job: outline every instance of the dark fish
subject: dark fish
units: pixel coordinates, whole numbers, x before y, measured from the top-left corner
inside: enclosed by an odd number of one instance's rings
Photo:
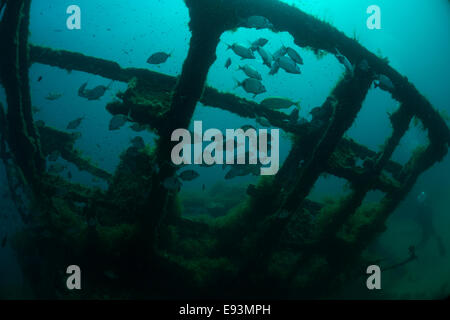
[[[291,47],[287,47],[287,53],[290,58],[298,64],[304,65],[303,64],[303,60],[300,55],[299,55],[297,51],[296,51],[292,48]]]
[[[227,69],[231,66],[232,62],[231,58],[228,58],[225,64],[225,68],[227,68]]]
[[[55,163],[57,164],[53,164],[49,167],[48,172],[51,173],[56,174],[60,173],[66,169],[66,166],[59,163]]]
[[[163,186],[167,189],[173,191],[178,191],[181,189],[182,183],[175,177],[168,177],[170,178],[166,178],[163,182]]]
[[[7,236],[6,234],[2,240],[1,245],[2,248],[4,248],[7,242]]]
[[[129,127],[131,128],[131,129],[136,132],[140,132],[145,130],[146,129],[146,125],[141,124],[137,123],[135,123]]]
[[[109,130],[111,131],[120,129],[121,127],[125,125],[125,124],[128,120],[127,116],[120,114],[119,115],[115,115],[111,120],[109,124]]]
[[[252,51],[256,51],[259,47],[264,47],[268,42],[268,40],[264,38],[259,38],[251,44],[251,49]]]
[[[184,181],[190,181],[195,179],[199,177],[199,175],[196,171],[192,170],[186,170],[179,174],[179,178]]]
[[[255,165],[250,164],[246,165],[238,165],[232,166],[232,167],[229,172],[225,175],[225,179],[227,180],[232,179],[239,176],[245,176],[251,174],[255,175],[259,175],[260,173],[260,169],[259,165]]]
[[[66,129],[73,130],[79,127],[81,123],[84,119],[84,115],[83,117],[78,118],[70,122],[69,123],[66,128]]]
[[[39,82],[44,78],[42,76],[39,76],[37,81]]]
[[[60,93],[55,92],[51,92],[44,98],[51,101],[52,101],[56,100],[62,97],[62,94]]]
[[[204,183],[202,186],[202,191],[205,191],[206,190],[206,186]]]
[[[171,52],[170,54],[168,54],[164,52],[158,52],[153,54],[147,59],[147,63],[158,65],[156,64],[161,64],[167,61],[167,59],[171,56]]]
[[[79,88],[78,93],[79,96],[87,99],[91,101],[100,99],[110,87],[114,81],[111,81],[109,85],[107,86],[100,85],[92,89],[86,89],[87,83],[88,82],[85,83]]]

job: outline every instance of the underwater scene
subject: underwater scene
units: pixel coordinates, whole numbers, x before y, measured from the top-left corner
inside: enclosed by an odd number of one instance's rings
[[[309,0],[57,0],[0,0],[0,300],[45,299],[80,300],[140,299],[144,300],[223,299],[348,300],[443,299],[450,296],[450,93],[450,2],[446,0]]]

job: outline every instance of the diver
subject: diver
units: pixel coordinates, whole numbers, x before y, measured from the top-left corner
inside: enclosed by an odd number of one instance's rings
[[[427,195],[425,192],[421,192],[416,199],[417,205],[416,220],[421,228],[422,232],[421,240],[417,246],[419,248],[423,246],[433,237],[436,239],[440,255],[443,256],[445,255],[446,251],[444,244],[440,236],[436,231],[433,224],[433,209],[427,200]]]

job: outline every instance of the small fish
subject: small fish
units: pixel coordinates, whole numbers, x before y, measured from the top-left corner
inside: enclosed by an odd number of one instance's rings
[[[280,68],[280,66],[278,62],[274,62],[269,73],[269,75],[273,75],[277,74]]]
[[[184,181],[190,181],[195,179],[199,177],[199,175],[196,171],[192,170],[187,170],[185,171],[184,171],[178,175],[179,178]]]
[[[37,113],[41,111],[40,108],[36,107],[37,106],[32,106],[32,111],[33,113]]]
[[[346,70],[352,77],[354,74],[354,68],[352,64],[350,62],[345,56],[341,54],[337,48],[335,48],[336,53],[335,55],[338,60],[341,64],[343,64],[346,69]]]
[[[205,191],[206,190],[206,186],[204,183],[202,186],[202,191]]]
[[[78,118],[70,122],[69,123],[66,128],[66,129],[73,130],[79,127],[81,123],[84,119],[84,115],[83,117]]]
[[[235,43],[236,44],[230,45],[226,45],[228,46],[227,50],[232,49],[232,50],[235,54],[239,56],[243,59],[255,59],[255,57],[251,49]]]
[[[231,58],[228,58],[225,64],[225,68],[227,69],[231,66],[232,62]]]
[[[273,58],[271,54],[263,48],[262,47],[258,47],[257,50],[258,54],[260,55],[263,60],[263,64],[270,68],[272,68]]]
[[[9,236],[5,235],[2,240],[1,245],[1,246],[3,249],[6,245],[8,237]]]
[[[172,53],[158,52],[153,54],[147,59],[147,63],[155,65],[161,64],[166,62],[169,57],[170,57]]]
[[[239,65],[238,70],[242,70],[248,77],[253,78],[258,80],[262,80],[262,77],[260,73],[253,67],[249,65],[243,65],[245,66],[240,66]]]
[[[298,66],[295,62],[294,60],[287,56],[281,56],[277,61],[280,67],[280,68],[284,69],[287,73],[296,74],[301,74],[300,68]]]
[[[128,120],[128,117],[124,115],[120,114],[116,115],[110,120],[109,126],[109,129],[110,131],[117,130],[124,126]]]
[[[132,146],[138,149],[141,149],[145,148],[145,143],[142,137],[138,136],[136,136],[131,140]]]
[[[259,38],[251,44],[251,49],[252,51],[256,51],[258,48],[263,47],[268,43],[268,40],[264,38]]]
[[[107,85],[109,86],[100,85],[92,89],[86,89],[87,83],[86,81],[78,90],[78,95],[91,101],[100,99],[111,86],[114,81],[114,80]]]
[[[383,90],[390,92],[393,92],[395,89],[395,87],[391,80],[386,76],[381,74],[382,75],[378,75],[377,80],[379,81],[374,83],[375,88],[379,87]]]
[[[248,18],[242,23],[243,27],[259,29],[271,29],[273,28],[273,24],[265,17],[261,16],[252,16]]]
[[[51,101],[52,101],[56,100],[62,97],[62,94],[61,93],[51,92],[44,98]]]
[[[48,170],[49,173],[58,174],[65,170],[66,168],[66,166],[58,163],[57,163],[50,165],[50,166]]]
[[[179,191],[181,188],[182,184],[177,177],[169,177],[164,180],[163,185],[166,189],[173,191]]]
[[[279,59],[287,54],[287,46],[286,48],[283,44],[283,46],[273,54],[273,58],[275,61]]]
[[[251,174],[255,175],[259,175],[260,173],[260,166],[258,165],[253,164],[248,164],[246,165],[235,165],[229,170],[225,176],[226,181],[227,180],[232,179],[239,176],[245,176]]]
[[[56,161],[59,157],[60,156],[60,152],[56,150],[54,151],[48,156],[48,160],[52,162]]]
[[[40,75],[37,80],[39,82],[43,79],[42,75],[41,77]]]
[[[138,132],[144,131],[145,130],[147,126],[142,124],[136,123],[135,123],[130,126],[130,127],[133,131]]]
[[[280,97],[271,97],[263,100],[260,104],[268,108],[276,110],[281,109],[285,109],[289,108],[294,105],[298,108],[300,108],[300,101],[296,102],[293,101],[289,99]]]
[[[248,93],[253,93],[255,98],[258,94],[266,93],[265,92],[267,91],[263,84],[258,80],[252,78],[248,78],[241,82],[237,81],[237,86],[235,87],[241,87]]]
[[[290,58],[295,62],[298,64],[304,65],[303,64],[303,60],[299,54],[293,48],[289,47],[287,47],[287,53]]]

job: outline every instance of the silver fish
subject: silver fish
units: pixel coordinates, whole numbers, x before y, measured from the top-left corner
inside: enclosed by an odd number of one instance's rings
[[[81,118],[78,118],[70,122],[69,123],[66,128],[67,129],[72,130],[78,128],[83,120],[84,120],[84,117],[79,117]]]
[[[228,58],[225,64],[225,68],[227,69],[231,66],[232,62],[231,58]]]
[[[259,47],[258,46],[257,51],[263,60],[263,64],[269,67],[270,69],[272,66],[273,58],[271,54],[267,51],[261,47]]]
[[[262,77],[260,73],[253,67],[249,65],[243,65],[245,66],[240,66],[239,65],[238,70],[242,70],[248,77],[253,78],[258,80],[262,80]]]
[[[249,28],[261,29],[265,29],[266,28],[271,29],[273,28],[273,24],[266,18],[262,16],[252,16],[248,18],[243,22],[242,26]]]
[[[268,108],[275,109],[275,110],[280,109],[285,109],[289,108],[294,105],[299,108],[300,106],[300,101],[296,102],[295,102],[289,99],[280,97],[271,97],[263,100],[260,104]]]
[[[161,64],[167,61],[167,60],[171,55],[171,53],[159,52],[153,54],[147,59],[147,63],[155,65],[160,64]]]
[[[273,58],[275,61],[279,59],[283,56],[285,56],[287,53],[287,48],[283,45],[282,47],[273,54]]]
[[[99,85],[92,89],[86,89],[87,83],[86,81],[78,90],[78,95],[91,101],[100,99],[111,86],[114,81],[112,81],[107,85],[109,86]]]
[[[264,38],[259,38],[251,44],[251,49],[252,51],[256,51],[259,47],[264,47],[268,42],[268,40]]]
[[[280,66],[278,62],[274,62],[269,73],[269,75],[273,75],[277,74],[280,68]]]
[[[290,57],[286,56],[281,56],[277,61],[280,67],[286,71],[287,73],[296,74],[301,74],[300,68],[298,66]]]
[[[287,47],[287,53],[290,58],[295,62],[298,64],[304,65],[303,64],[303,60],[299,54],[293,48],[289,47]]]
[[[232,49],[235,54],[239,56],[243,59],[255,59],[255,57],[251,49],[235,43],[235,44],[232,45],[228,45],[227,51],[228,49]]]
[[[110,120],[109,126],[109,130],[111,131],[120,129],[121,127],[125,125],[125,124],[128,120],[127,116],[120,114],[116,115]]]
[[[248,78],[241,82],[237,81],[237,87],[241,87],[248,93],[253,93],[255,98],[258,94],[260,94],[266,92],[266,89],[262,83],[258,80],[252,78]]]
[[[375,88],[379,87],[383,90],[390,92],[393,92],[395,89],[395,87],[391,80],[386,76],[381,74],[382,75],[378,75],[377,80],[378,78],[378,82],[375,82],[374,87],[375,85]]]
[[[192,170],[187,170],[185,171],[184,171],[178,175],[179,178],[184,181],[190,181],[195,179],[199,177],[199,175],[196,171]]]
[[[346,69],[346,70],[352,77],[354,74],[354,68],[352,64],[350,62],[345,56],[341,54],[337,48],[335,48],[336,53],[335,55],[338,60],[341,64],[343,64]]]

